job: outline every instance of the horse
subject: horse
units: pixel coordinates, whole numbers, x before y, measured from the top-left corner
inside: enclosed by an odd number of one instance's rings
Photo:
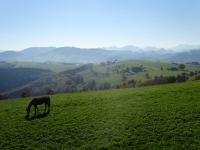
[[[35,110],[35,115],[36,117],[36,113],[38,109],[37,105],[40,105],[45,104],[45,112],[44,113],[49,113],[50,111],[50,97],[48,96],[44,96],[46,97],[41,97],[32,99],[32,101],[31,101],[26,109],[27,113],[27,117],[29,117],[30,111],[32,106],[34,106]],[[46,112],[47,107],[48,105],[48,111]]]

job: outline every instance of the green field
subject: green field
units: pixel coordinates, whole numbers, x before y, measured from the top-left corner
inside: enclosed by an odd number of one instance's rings
[[[27,68],[42,69],[51,71],[55,73],[57,73],[71,69],[73,69],[79,66],[79,64],[62,63],[42,63],[26,62],[14,62],[10,64],[14,65],[15,68]]]
[[[175,76],[182,73],[188,73],[191,71],[200,71],[200,67],[199,65],[195,65],[185,64],[186,68],[183,70],[172,71],[167,69],[173,67],[177,67],[178,69],[179,64],[167,63],[152,61],[131,60],[129,61],[123,61],[108,65],[104,65],[94,64],[93,67],[93,71],[98,73],[98,75],[94,76],[89,69],[78,73],[83,76],[86,81],[88,81],[92,79],[96,81],[98,83],[102,83],[107,82],[111,84],[112,85],[118,84],[123,81],[122,80],[122,76],[123,74],[127,77],[127,81],[133,79],[137,81],[144,81],[148,79],[144,76],[148,73],[151,80],[152,79],[156,76]],[[138,67],[142,65],[145,69],[145,71],[141,72],[134,73],[129,72],[125,72],[123,71],[127,68],[135,67]],[[117,74],[116,70],[120,71]],[[163,70],[160,70],[162,66]],[[107,75],[102,75],[105,74]]]
[[[0,149],[55,149],[130,149],[170,149],[174,150],[193,149],[200,149],[200,81],[192,82],[137,88],[96,91],[68,94],[61,94],[52,96],[52,111],[48,116],[29,121],[24,119],[26,114],[25,109],[31,98],[0,101]],[[40,107],[40,114],[43,108]]]
[[[178,66],[181,64],[159,62],[157,61],[127,60],[128,61],[112,62],[106,62],[98,64],[78,64],[56,63],[43,63],[21,62],[6,63],[4,62],[0,63],[0,76],[1,82],[0,92],[9,97],[20,97],[22,92],[23,91],[27,91],[33,96],[46,94],[49,89],[55,93],[65,93],[82,91],[98,89],[106,89],[124,87],[136,87],[148,84],[150,81],[155,79],[159,77],[176,77],[179,75],[185,74],[188,80],[195,80],[197,77],[200,78],[200,65],[185,64],[185,68],[183,70]],[[172,70],[173,67],[176,70]],[[30,71],[26,71],[28,68]],[[36,72],[41,72],[40,74]],[[36,75],[32,73],[37,73]]]

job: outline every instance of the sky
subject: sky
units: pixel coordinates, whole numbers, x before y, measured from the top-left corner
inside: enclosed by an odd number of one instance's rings
[[[116,46],[133,45],[142,47],[153,46],[166,48],[181,44],[200,44],[200,0],[0,0],[0,50],[20,50],[28,47],[45,46],[54,46],[59,47],[63,46],[90,47],[97,47]]]

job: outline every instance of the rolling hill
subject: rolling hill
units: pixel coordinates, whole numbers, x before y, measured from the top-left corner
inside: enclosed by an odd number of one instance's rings
[[[18,99],[15,101],[12,100],[0,101],[0,121],[0,149],[32,149],[33,147],[38,150],[43,149],[150,149],[180,149],[184,150],[193,149],[199,149],[200,145],[200,124],[199,120],[200,112],[200,81],[191,82],[158,86],[152,86],[139,88],[135,88],[111,90],[86,92],[67,94],[60,94],[51,96],[52,103],[51,112],[48,116],[31,120],[25,120],[25,109],[31,98]],[[39,106],[39,113],[43,112],[43,106]]]
[[[133,53],[129,51],[122,51],[106,50],[98,48],[86,49],[79,48],[73,47],[62,47],[58,48],[52,47],[31,47],[33,48],[28,48],[18,52],[14,51],[10,51],[2,52],[0,54],[0,61],[7,61],[11,62],[15,61],[34,62],[45,62],[74,63],[96,63],[117,59],[121,60],[125,59],[129,59],[133,58]]]
[[[43,76],[47,75],[50,72],[47,70],[38,69],[28,68],[0,68],[0,84],[1,84],[0,88],[0,92],[6,92],[16,88],[24,85],[31,82],[36,80]]]
[[[2,83],[10,83],[8,84],[1,84],[1,92],[7,91],[7,95],[11,97],[17,97],[21,96],[22,91],[28,91],[32,95],[41,95],[45,94],[50,90],[56,93],[74,92],[81,91],[89,90],[104,89],[126,87],[136,87],[140,86],[146,82],[146,81],[153,80],[160,77],[177,76],[177,75],[186,74],[189,79],[192,80],[196,77],[194,76],[200,74],[200,65],[190,64],[186,64],[186,69],[179,69],[179,64],[174,64],[157,62],[149,61],[123,61],[119,62],[109,62],[98,64],[71,64],[33,63],[24,63],[20,62],[12,63],[0,63],[2,67],[10,65],[12,68],[6,70],[15,70],[16,73],[11,74],[7,76],[5,70],[0,68],[0,71],[5,72],[0,75],[1,80],[2,78]],[[37,73],[37,77],[33,78],[34,74],[33,75],[30,71],[29,75],[26,70],[28,69],[33,71],[37,70],[44,71],[45,67],[47,72],[42,74]],[[14,75],[22,69],[20,76],[16,76]],[[16,86],[17,82],[24,83]],[[30,80],[24,80],[28,78]],[[129,85],[130,81],[132,83]]]
[[[132,46],[126,46],[122,48],[113,47],[109,48],[88,48],[66,47],[33,47],[29,48],[19,51],[10,51],[0,52],[0,61],[5,61],[14,62],[18,61],[23,62],[42,62],[71,63],[99,63],[107,61],[120,60],[118,61],[129,60],[149,60],[167,62],[185,63],[195,61],[200,62],[200,54],[199,56],[200,50],[198,49],[188,49],[184,51],[175,51],[162,48],[149,47],[145,48],[140,48]]]

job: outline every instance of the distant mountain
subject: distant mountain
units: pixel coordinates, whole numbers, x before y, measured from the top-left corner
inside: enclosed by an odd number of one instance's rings
[[[142,49],[136,46],[130,45],[126,45],[128,46],[118,47],[114,47],[116,46],[110,47],[105,47],[104,49],[108,50],[112,50],[125,51],[139,52],[143,51],[142,50]]]
[[[0,60],[3,61],[31,61],[33,57],[38,57],[47,53],[56,48],[54,47],[31,47],[33,48],[28,48],[21,51],[9,51],[1,52],[0,55]]]
[[[196,49],[200,49],[200,45],[190,45],[186,44],[183,44],[176,46],[170,49],[176,52],[180,52],[193,50]]]
[[[40,55],[45,54],[57,48],[55,47],[30,47],[32,48],[28,48],[21,51],[19,53],[25,57],[29,56],[27,57],[31,56],[34,57],[32,56],[36,56]]]
[[[34,48],[29,48],[18,52],[12,51],[4,52],[0,53],[0,61],[18,61],[39,62],[55,62],[76,63],[97,63],[116,59],[123,60],[128,59],[132,59],[133,57],[133,52],[127,51],[120,51],[108,50],[97,48],[88,49],[84,49],[73,47],[62,47],[58,48],[52,47],[32,47]]]
[[[193,50],[182,52],[176,53],[169,58],[170,61],[182,63],[189,62],[200,62],[200,49],[198,50]]]
[[[125,45],[127,46],[119,47],[114,46],[112,47],[105,47],[103,48],[107,50],[111,50],[126,51],[139,52],[143,52],[158,51],[165,51],[165,52],[170,50],[167,49],[155,47],[150,46],[152,47],[145,47],[143,48],[132,45]]]
[[[49,61],[56,62],[75,63],[97,63],[106,61],[111,60],[118,59],[122,60],[124,59],[128,59],[129,57],[132,53],[127,51],[124,52],[120,51],[110,51],[102,49],[97,49],[99,48],[93,49],[84,49],[73,47],[60,47],[62,48],[57,48],[49,52],[45,53],[45,55],[41,55],[34,57],[32,57],[32,61],[38,62],[37,61],[41,62],[45,62]]]
[[[0,55],[0,61],[15,61],[21,56],[19,52],[13,51],[4,51],[6,52],[1,52]]]
[[[49,62],[72,63],[98,63],[108,61],[117,60],[121,61],[122,60],[152,60],[156,61],[175,62],[187,62],[196,61],[200,62],[200,57],[199,53],[200,49],[191,50],[187,50],[179,52],[179,50],[165,49],[161,48],[151,47],[141,48],[133,46],[126,46],[119,48],[115,47],[105,48],[87,48],[65,47],[58,47],[60,48],[52,47],[36,47],[28,48],[18,52],[14,51],[10,51],[0,52],[0,61],[4,61],[13,62],[17,61],[32,62]]]

